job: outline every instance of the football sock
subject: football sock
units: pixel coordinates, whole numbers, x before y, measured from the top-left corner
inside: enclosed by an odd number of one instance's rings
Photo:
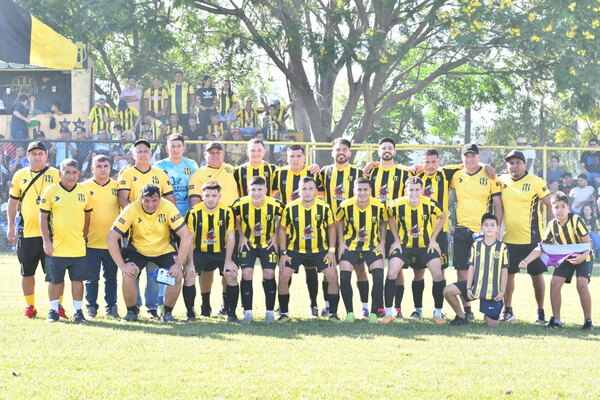
[[[325,303],[325,307],[329,307],[328,290],[328,283],[326,279],[323,279],[322,284],[323,295]]]
[[[414,305],[415,308],[422,308],[423,306],[423,294],[425,286],[425,284],[424,279],[422,280],[416,281],[412,281],[412,293]]]
[[[311,268],[309,269],[305,269],[306,273],[306,282],[308,289],[310,300],[310,307],[317,307],[318,285],[318,276],[316,268]]]
[[[32,295],[28,295],[24,296],[25,298],[25,302],[27,306],[34,306],[35,304],[35,296],[33,293]]]
[[[59,304],[59,300],[52,300],[48,303],[50,303],[50,309],[55,311],[58,312]]]
[[[371,294],[372,296],[371,300],[373,309],[383,308],[384,304],[383,298],[384,296],[384,272],[382,268],[372,269],[371,273],[373,281],[372,292]]]
[[[343,301],[347,313],[353,312],[353,292],[351,284],[352,271],[346,271],[342,270],[340,273],[340,287]]]
[[[266,309],[271,311],[274,309],[276,294],[276,283],[275,279],[269,279],[263,281],[263,286],[265,294]]]
[[[394,307],[396,308],[400,308],[404,293],[404,289],[405,289],[404,285],[397,285],[395,289],[395,296]]]
[[[234,316],[236,311],[239,295],[239,285],[233,285],[235,286],[227,285],[227,293],[224,297],[225,303],[225,307],[229,316]]]
[[[74,311],[78,311],[82,309],[82,301],[73,300],[73,303]]]
[[[241,295],[242,307],[246,310],[252,310],[253,295],[253,291],[252,280],[248,280],[242,279],[240,288],[241,290]]]
[[[289,294],[279,294],[278,296],[281,314],[285,314],[287,315],[289,311],[288,309],[290,296]]]
[[[363,308],[368,308],[369,283],[368,279],[367,281],[357,281],[357,285],[359,293],[361,303],[363,303]]]
[[[442,309],[444,300],[443,291],[446,285],[446,281],[444,280],[442,281],[434,281],[432,287],[432,293],[434,300],[434,307],[437,309]]]
[[[196,288],[195,283],[194,285],[188,286],[183,286],[182,290],[184,302],[186,309],[188,314],[192,313],[194,308],[196,293]]]
[[[394,301],[394,297],[396,288],[396,283],[395,279],[391,279],[387,278],[385,282],[385,307],[391,309]],[[372,311],[372,312],[376,313],[377,309],[378,308],[374,305],[373,304]]]
[[[201,293],[202,302],[201,307],[206,308],[210,308],[210,298],[211,292],[206,292],[208,293]]]

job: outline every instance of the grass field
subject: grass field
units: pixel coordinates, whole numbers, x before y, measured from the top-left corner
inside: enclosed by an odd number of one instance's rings
[[[84,325],[63,322],[52,324],[43,322],[48,309],[46,290],[42,275],[38,272],[37,319],[32,321],[21,319],[23,304],[18,266],[14,257],[2,255],[0,259],[0,338],[0,399],[7,399],[310,399],[416,398],[431,399],[600,399],[600,329],[587,334],[579,330],[583,320],[575,287],[569,284],[563,292],[563,330],[549,331],[533,323],[535,311],[532,289],[527,275],[518,275],[515,313],[519,321],[493,329],[485,328],[476,312],[477,321],[466,327],[437,326],[427,321],[406,320],[388,325],[370,325],[362,321],[350,325],[308,320],[308,300],[302,272],[292,285],[291,312],[294,322],[285,325],[255,323],[248,326],[232,325],[217,317],[190,324],[179,323],[170,325],[147,321],[127,325],[102,317]],[[255,279],[255,316],[262,320],[264,300],[260,281]],[[431,282],[428,276],[424,303],[426,315],[432,315]],[[595,301],[600,297],[600,277],[597,271],[591,284],[592,296]],[[412,312],[412,299],[408,283],[403,305],[404,314]],[[215,284],[212,300],[213,310],[220,304],[219,290]],[[70,316],[72,308],[68,286],[64,302]],[[181,297],[174,313],[181,317],[185,314]],[[600,324],[600,314],[596,308],[592,318]],[[448,270],[448,282],[455,278],[455,270]],[[449,318],[455,317],[447,305],[444,310]],[[547,298],[546,314],[550,315],[550,304]]]

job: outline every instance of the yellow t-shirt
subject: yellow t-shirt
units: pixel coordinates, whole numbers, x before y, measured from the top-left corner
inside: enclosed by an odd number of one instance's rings
[[[456,172],[453,176],[450,183],[450,187],[455,189],[457,201],[456,216],[458,225],[465,227],[475,232],[479,232],[481,225],[481,218],[484,213],[492,211],[492,197],[496,196],[500,196],[501,187],[497,179],[491,179],[487,177],[484,168],[480,167],[478,171],[473,174],[469,174],[463,169]]]
[[[183,218],[173,203],[165,199],[161,198],[158,208],[154,213],[150,214],[144,211],[140,199],[126,206],[114,222],[112,229],[123,236],[129,230],[129,238],[130,244],[141,254],[148,257],[156,257],[176,251],[170,242],[171,236],[170,231],[172,230],[176,232],[183,227],[185,223]]]
[[[237,184],[234,175],[235,168],[229,164],[224,164],[219,168],[214,168],[206,166],[200,168],[190,177],[188,193],[190,198],[193,197],[201,197],[202,193],[202,185],[209,181],[217,181],[221,187],[221,197],[220,201],[226,205],[231,206],[235,200],[239,198]]]
[[[152,167],[144,173],[134,166],[132,165],[122,169],[118,177],[118,190],[130,190],[128,198],[130,202],[137,200],[139,200],[142,188],[147,184],[152,184],[158,186],[162,196],[172,194],[173,190],[169,179],[166,173],[158,168]]]
[[[91,201],[91,196],[89,191],[84,185],[78,184],[70,190],[65,189],[60,182],[47,188],[42,197],[40,207],[41,212],[50,214],[49,224],[54,250],[53,257],[84,257],[86,254],[86,244],[83,234],[85,222],[85,212],[92,212]]]
[[[60,181],[59,170],[50,167],[45,171],[43,176],[39,177],[27,191],[23,199],[23,193],[35,176],[42,171],[32,172],[30,168],[23,168],[17,171],[13,176],[9,192],[10,197],[16,200],[20,201],[21,211],[21,226],[23,226],[23,238],[41,237],[41,232],[39,224],[39,217],[41,198],[45,190],[50,186]]]
[[[111,179],[105,184],[101,185],[91,178],[81,183],[90,191],[91,197],[91,205],[93,209],[90,218],[90,223],[87,247],[97,249],[107,249],[106,237],[111,229],[112,223],[117,217],[120,211],[117,192],[118,184],[115,180]]]

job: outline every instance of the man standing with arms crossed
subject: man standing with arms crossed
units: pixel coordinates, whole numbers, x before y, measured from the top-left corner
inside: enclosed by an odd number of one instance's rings
[[[508,277],[505,296],[505,307],[501,321],[506,322],[514,321],[515,317],[512,307],[512,298],[515,287],[515,276],[519,271],[519,263],[533,251],[541,241],[544,230],[544,215],[542,211],[542,202],[550,219],[554,218],[550,198],[550,192],[542,179],[527,172],[527,162],[524,154],[518,150],[513,150],[507,154],[505,159],[507,166],[508,174],[500,176],[502,205],[509,211],[504,216],[504,222],[505,228],[503,240],[507,247],[509,264],[508,271]],[[537,323],[546,323],[544,308],[545,285],[543,273],[547,271],[546,265],[538,258],[528,264],[527,271],[531,277],[537,305]]]
[[[358,178],[362,177],[362,171],[355,166],[350,164],[349,160],[352,155],[351,148],[351,142],[343,138],[336,138],[333,143],[332,156],[334,160],[334,164],[326,166],[322,169],[319,175],[325,196],[327,202],[335,216],[341,203],[346,200],[353,197],[354,184]],[[369,283],[367,274],[365,268],[364,262],[354,263],[353,268],[357,276],[357,284],[362,305],[362,317],[365,318],[369,317],[368,299],[369,289]],[[329,303],[325,298],[325,307],[322,312],[322,316],[327,316]],[[327,281],[323,279],[323,293],[326,298],[327,290]]]
[[[162,316],[162,322],[175,322],[172,311],[179,295],[183,270],[183,264],[191,248],[191,234],[187,227],[183,218],[171,201],[161,198],[159,187],[151,184],[142,187],[139,200],[134,201],[125,208],[113,223],[113,227],[106,239],[109,251],[111,256],[123,274],[123,295],[128,311],[122,322],[137,321],[139,312],[136,302],[137,292],[136,283],[142,269],[151,261],[161,268],[169,269],[169,275],[176,279],[175,284],[167,288],[165,298],[165,312]],[[170,244],[172,230],[181,238],[178,251]],[[120,241],[121,237],[129,231],[130,242],[121,254]]]
[[[44,251],[48,257],[48,266],[47,278],[49,282],[48,290],[50,306],[47,322],[55,322],[59,320],[59,300],[64,287],[64,276],[67,269],[71,280],[73,304],[74,308],[73,321],[77,323],[87,322],[81,309],[84,291],[83,283],[89,276],[89,271],[86,262],[86,243],[90,221],[91,205],[91,196],[89,190],[84,186],[77,183],[80,175],[80,171],[76,160],[66,159],[60,164],[60,182],[47,188],[42,196],[39,220],[43,241]]]
[[[479,150],[476,144],[472,143],[463,145],[462,153],[463,168],[455,173],[451,180],[450,187],[455,189],[457,205],[456,210],[456,218],[457,222],[453,235],[454,247],[453,264],[457,271],[458,281],[467,280],[469,267],[468,263],[470,251],[474,241],[473,234],[480,231],[482,216],[492,208],[501,226],[503,211],[501,196],[501,184],[495,179],[489,178],[486,174],[484,167],[479,164]],[[474,316],[471,309],[470,302],[464,301],[465,314],[468,319],[473,319]]]
[[[22,284],[22,289],[26,305],[24,317],[34,319],[37,314],[35,307],[35,275],[38,264],[42,265],[42,269],[45,273],[45,256],[39,220],[41,197],[45,190],[51,185],[58,183],[60,179],[58,169],[46,166],[48,155],[47,149],[42,142],[31,142],[27,148],[27,157],[29,161],[29,167],[23,168],[17,171],[12,178],[9,195],[7,215],[8,221],[8,228],[7,237],[10,242],[17,243],[17,257],[21,266]],[[59,305],[59,313],[62,318],[67,318],[64,309]],[[16,218],[20,205],[20,219],[18,229],[16,225]]]
[[[96,155],[92,160],[91,169],[93,177],[81,183],[90,191],[92,213],[90,217],[90,226],[88,235],[86,261],[89,269],[89,277],[85,283],[85,295],[87,303],[87,316],[91,319],[95,318],[99,307],[97,303],[98,293],[98,283],[102,266],[103,270],[106,311],[106,315],[120,320],[117,307],[117,272],[118,268],[110,256],[106,242],[106,237],[110,230],[113,222],[119,214],[120,210],[118,199],[118,183],[110,177],[111,167],[109,158],[104,155]]]

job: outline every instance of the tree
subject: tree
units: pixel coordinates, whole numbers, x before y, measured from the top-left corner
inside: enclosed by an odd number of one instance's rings
[[[556,82],[556,91],[569,98],[575,108],[588,109],[596,102],[600,67],[596,62],[600,45],[597,39],[599,8],[595,1],[532,0],[521,2],[517,6],[510,0],[470,0],[451,1],[437,0],[339,0],[335,1],[255,0],[180,0],[180,4],[239,21],[235,34],[244,34],[266,54],[289,81],[292,91],[310,116],[308,128],[317,141],[327,142],[343,134],[360,109],[360,119],[353,139],[360,142],[366,138],[375,124],[382,120],[394,107],[421,92],[441,77],[456,75],[509,75]],[[347,100],[338,119],[333,119],[334,95],[340,85],[345,85]],[[473,70],[460,70],[467,65]]]

